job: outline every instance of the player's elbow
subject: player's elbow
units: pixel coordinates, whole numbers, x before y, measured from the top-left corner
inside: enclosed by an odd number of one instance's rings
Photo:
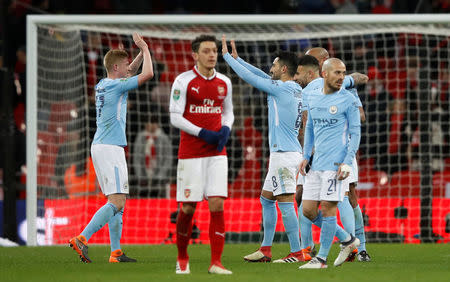
[[[146,72],[145,71],[144,75],[147,81],[148,80],[149,80],[153,78],[154,77],[154,73],[153,70],[150,70]]]
[[[178,123],[177,122],[178,118],[175,113],[170,113],[170,124],[175,127],[178,127]]]
[[[141,85],[154,77],[153,71],[148,71],[150,72],[141,72],[143,73],[139,74],[138,79],[138,85]]]

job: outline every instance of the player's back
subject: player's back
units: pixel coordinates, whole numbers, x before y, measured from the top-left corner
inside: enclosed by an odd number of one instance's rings
[[[269,111],[268,115],[269,121],[269,143],[271,152],[281,151],[286,152],[303,152],[297,137],[301,121],[301,93],[302,89],[300,85],[293,81],[267,80],[277,85],[274,91],[268,93],[268,103]]]
[[[359,119],[355,120],[360,127],[358,104],[356,98],[343,88],[335,93],[324,95],[321,89],[315,89],[309,97],[309,103],[308,108],[309,114],[307,127],[313,126],[314,138],[314,145],[315,149],[314,158],[312,165],[312,170],[337,170],[339,164],[343,162],[348,150],[348,118],[355,116],[355,111],[357,112],[356,117]]]
[[[94,137],[93,144],[106,144],[123,146],[127,145],[125,130],[126,123],[127,103],[128,91],[138,87],[137,76],[129,78],[116,79],[104,78],[95,86],[96,108],[96,117],[97,129]]]

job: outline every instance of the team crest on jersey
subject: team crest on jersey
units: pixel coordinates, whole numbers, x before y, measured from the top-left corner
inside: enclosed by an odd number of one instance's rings
[[[173,93],[173,97],[176,102],[180,97],[180,95],[181,91],[178,89],[174,89]]]
[[[221,86],[218,86],[218,92],[221,96],[222,95],[225,93],[225,87]]]
[[[191,189],[184,189],[184,194],[186,198],[190,198],[189,197],[191,193]]]
[[[336,114],[338,110],[337,107],[338,106],[334,106],[334,105],[329,108],[329,113],[334,114]]]

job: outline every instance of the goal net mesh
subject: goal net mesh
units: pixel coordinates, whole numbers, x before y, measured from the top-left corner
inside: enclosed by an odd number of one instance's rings
[[[240,57],[267,72],[277,50],[289,50],[301,54],[309,48],[318,46],[326,48],[332,57],[340,58],[346,63],[348,73],[359,72],[367,74],[370,79],[367,85],[357,88],[368,120],[362,125],[362,138],[359,153],[359,203],[363,212],[368,242],[418,242],[422,223],[421,200],[428,196],[432,213],[428,215],[434,233],[440,242],[450,242],[450,224],[449,81],[449,43],[450,29],[448,24],[285,24],[263,25],[254,24],[180,25],[129,25],[119,23],[115,25],[38,25],[38,109],[37,159],[38,209],[38,245],[67,243],[68,238],[80,233],[97,209],[106,202],[98,185],[90,156],[90,146],[95,130],[94,85],[106,75],[102,64],[105,53],[112,48],[124,48],[133,58],[139,52],[130,35],[135,31],[143,35],[152,53],[155,75],[151,81],[129,93],[127,127],[128,146],[125,150],[129,172],[130,196],[125,209],[122,243],[143,244],[174,243],[177,206],[175,198],[177,153],[180,131],[170,125],[168,110],[171,85],[177,75],[192,68],[194,64],[191,54],[190,40],[201,34],[225,35],[235,40]],[[235,121],[227,148],[229,159],[229,197],[225,204],[227,242],[259,242],[262,237],[262,220],[259,196],[268,165],[267,96],[241,80],[224,62],[220,54],[217,70],[231,78],[233,85],[233,97]],[[198,243],[208,243],[209,214],[206,202],[197,207],[193,240]],[[105,227],[92,237],[91,243],[109,243],[108,232]],[[431,193],[421,197],[421,182],[425,174],[432,179]],[[280,213],[274,241],[286,242]],[[313,237],[318,241],[318,232],[315,228]],[[428,114],[421,115],[424,104]]]

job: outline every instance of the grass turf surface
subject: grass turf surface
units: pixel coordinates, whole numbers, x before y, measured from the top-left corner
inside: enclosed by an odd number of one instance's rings
[[[210,253],[208,245],[191,245],[189,249],[191,275],[175,275],[176,245],[126,245],[122,248],[128,256],[138,259],[138,263],[109,264],[108,260],[110,251],[109,246],[89,246],[89,256],[94,262],[90,264],[81,263],[75,252],[70,248],[65,246],[53,247],[30,247],[0,248],[0,281],[136,281],[255,281],[259,282],[268,281],[348,281],[450,281],[450,244],[423,244],[419,245],[395,244],[369,244],[368,249],[373,262],[365,263],[359,262],[345,263],[340,267],[333,267],[333,262],[338,253],[338,245],[334,244],[328,259],[328,269],[316,270],[299,270],[297,264],[249,263],[243,261],[242,257],[256,250],[260,246],[253,244],[226,244],[223,256],[223,264],[235,273],[230,276],[209,275],[207,271],[209,264]],[[272,249],[273,260],[284,256],[289,252],[289,246],[285,244],[275,244]]]

